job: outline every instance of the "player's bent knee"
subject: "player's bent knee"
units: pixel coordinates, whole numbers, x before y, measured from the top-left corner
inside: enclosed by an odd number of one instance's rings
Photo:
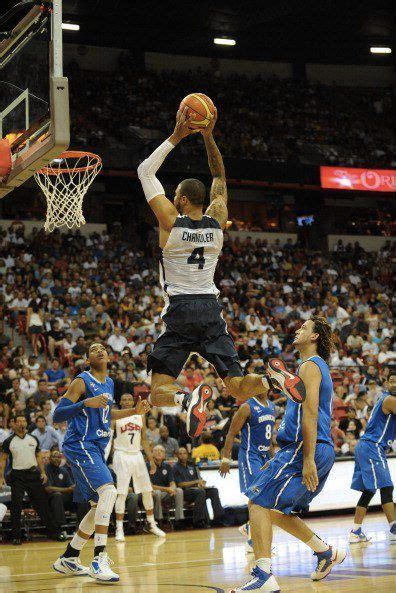
[[[95,525],[109,526],[110,517],[114,507],[117,496],[117,491],[114,485],[109,483],[104,485],[97,489],[99,497],[95,514]]]
[[[368,506],[370,502],[374,495],[374,492],[370,491],[363,491],[361,496],[358,502],[357,506],[365,508],[368,508]]]
[[[384,487],[380,489],[381,499],[381,503],[382,505],[390,503],[394,502],[393,501],[393,487],[391,486],[387,486],[389,487]]]

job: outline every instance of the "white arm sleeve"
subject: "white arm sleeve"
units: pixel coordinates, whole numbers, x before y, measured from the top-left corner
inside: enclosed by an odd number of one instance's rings
[[[163,163],[166,157],[174,147],[172,143],[166,140],[146,159],[138,167],[137,171],[146,199],[148,202],[158,195],[164,194],[164,189],[161,183],[155,175],[158,170]]]

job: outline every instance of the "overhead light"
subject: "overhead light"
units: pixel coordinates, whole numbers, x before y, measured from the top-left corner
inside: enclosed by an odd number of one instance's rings
[[[370,47],[370,52],[373,54],[390,54],[392,53],[392,49],[390,47],[386,47],[372,46],[374,47]]]
[[[236,41],[235,39],[223,38],[214,38],[214,44],[221,45],[234,46],[236,45]]]
[[[78,31],[80,30],[80,26],[79,24],[67,23],[62,23],[62,28],[63,30]]]

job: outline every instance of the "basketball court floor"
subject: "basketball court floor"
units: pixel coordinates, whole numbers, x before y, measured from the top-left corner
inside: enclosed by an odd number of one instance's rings
[[[114,592],[143,593],[208,593],[212,592],[223,593],[247,580],[249,566],[244,549],[244,539],[235,528],[217,529],[169,533],[165,541],[149,536],[130,536],[125,543],[115,543],[113,538],[109,539],[108,551],[121,578],[118,585],[101,585],[87,577],[64,577],[52,571],[51,563],[64,549],[64,544],[51,543],[27,543],[20,547],[0,545],[0,593],[45,591],[66,593],[101,592],[107,589]],[[276,554],[274,558],[273,569],[284,592],[318,593],[339,592],[361,593],[368,592],[394,593],[396,589],[396,544],[390,545],[387,538],[386,523],[382,514],[371,514],[365,525],[365,532],[373,538],[371,544],[360,544],[352,546],[344,563],[335,569],[329,577],[320,583],[314,583],[308,578],[315,560],[310,550],[287,534],[275,531]],[[310,526],[334,545],[347,545],[347,536],[352,517],[334,517],[309,520]],[[92,554],[92,539],[82,555],[83,562],[87,564]]]

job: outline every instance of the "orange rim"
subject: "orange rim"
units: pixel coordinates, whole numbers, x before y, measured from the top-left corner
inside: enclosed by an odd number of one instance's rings
[[[80,159],[86,157],[90,159],[94,159],[94,162],[86,166],[78,167],[58,167],[54,168],[49,166],[44,167],[36,173],[44,174],[52,176],[56,176],[60,174],[69,173],[74,173],[91,171],[97,168],[102,162],[102,160],[100,156],[94,153],[83,151],[64,151],[59,155],[58,159],[65,159],[69,158]]]

